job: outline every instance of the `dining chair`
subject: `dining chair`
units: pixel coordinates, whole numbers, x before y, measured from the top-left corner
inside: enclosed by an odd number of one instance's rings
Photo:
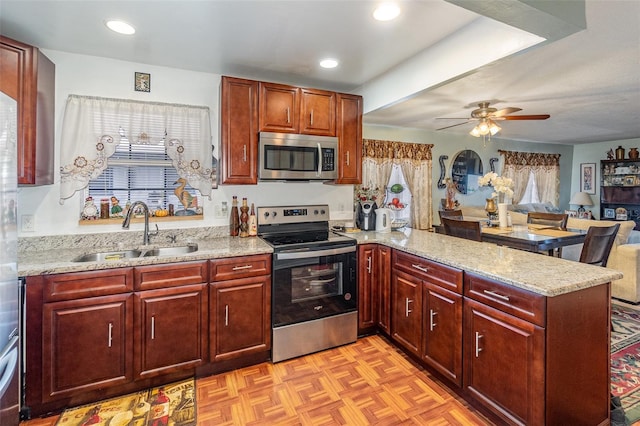
[[[560,213],[534,212],[529,212],[527,216],[527,224],[536,224],[552,226],[561,230],[566,230],[567,223],[568,219],[568,214]],[[562,248],[548,250],[548,254],[551,256],[561,257],[562,253]]]
[[[442,224],[442,218],[445,217],[455,218],[462,221],[463,217],[462,210],[439,210],[438,213]]]
[[[617,224],[612,226],[606,227],[592,226],[588,228],[579,260],[579,262],[606,267],[608,259],[618,231],[620,224]]]
[[[481,231],[480,222],[476,221],[469,221],[461,220],[449,217],[442,217],[442,224],[446,235],[458,237],[477,241],[481,241]]]

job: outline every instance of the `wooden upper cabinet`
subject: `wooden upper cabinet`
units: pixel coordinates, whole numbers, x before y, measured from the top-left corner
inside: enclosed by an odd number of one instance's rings
[[[17,101],[18,111],[18,184],[23,185],[45,185],[54,183],[54,119],[55,97],[55,65],[41,52],[36,48],[0,35],[0,91]]]
[[[299,133],[300,95],[300,88],[285,85],[272,83],[260,82],[259,111],[259,130],[269,132]]]
[[[257,184],[258,126],[258,82],[223,76],[221,87],[221,128],[222,170],[222,184]]]
[[[299,122],[300,128],[300,133],[324,136],[335,136],[336,132],[336,94],[332,92],[310,89],[301,89],[301,99],[300,118]]]
[[[361,96],[345,94],[337,94],[337,135],[339,140],[338,155],[338,178],[335,183],[342,184],[361,184],[362,130],[363,100]]]

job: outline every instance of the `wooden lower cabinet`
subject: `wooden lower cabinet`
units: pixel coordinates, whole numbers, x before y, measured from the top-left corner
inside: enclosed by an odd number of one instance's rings
[[[391,337],[399,344],[417,356],[421,356],[422,340],[422,282],[413,276],[394,269],[392,276],[391,283],[391,316]]]
[[[363,334],[375,327],[377,320],[378,293],[377,288],[377,282],[378,278],[377,269],[377,261],[376,257],[378,244],[365,244],[358,246],[358,334]]]
[[[92,390],[120,385],[130,382],[133,377],[133,365],[130,355],[133,350],[133,332],[132,328],[133,308],[133,297],[130,293],[116,295],[47,303],[43,306],[42,343],[42,395],[43,403]]]
[[[429,283],[425,283],[423,289],[423,319],[422,360],[434,368],[458,386],[462,386],[462,335],[463,301],[462,296]]]
[[[270,290],[271,284],[270,275],[220,282],[211,284],[210,297],[210,360],[215,361],[223,361],[251,354],[270,350],[271,346]]]
[[[544,424],[544,329],[531,323],[471,300],[465,300],[465,307],[465,389],[486,406],[491,407],[507,420],[515,424]]]
[[[163,374],[177,370],[199,366],[206,360],[208,339],[207,332],[208,309],[207,284],[203,283],[166,289],[161,289],[138,292],[135,295],[135,342],[136,378],[144,378]]]

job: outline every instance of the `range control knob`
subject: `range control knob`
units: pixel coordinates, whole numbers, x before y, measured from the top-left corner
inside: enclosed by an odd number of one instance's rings
[[[317,209],[315,210],[314,211],[314,215],[318,215],[318,213],[319,213]]]
[[[270,214],[268,213],[270,212],[264,212],[264,217],[267,218],[268,218]]]
[[[324,209],[322,209],[321,212],[322,215],[326,215],[324,214],[326,213]]]
[[[277,212],[275,211],[273,211],[272,214],[274,218],[277,216]]]

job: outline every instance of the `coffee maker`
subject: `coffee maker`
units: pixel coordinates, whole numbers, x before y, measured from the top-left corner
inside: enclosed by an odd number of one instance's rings
[[[368,200],[366,201],[361,201],[358,203],[356,215],[356,226],[360,229],[364,231],[374,231],[376,224],[376,215],[375,211],[377,208],[376,202]]]

